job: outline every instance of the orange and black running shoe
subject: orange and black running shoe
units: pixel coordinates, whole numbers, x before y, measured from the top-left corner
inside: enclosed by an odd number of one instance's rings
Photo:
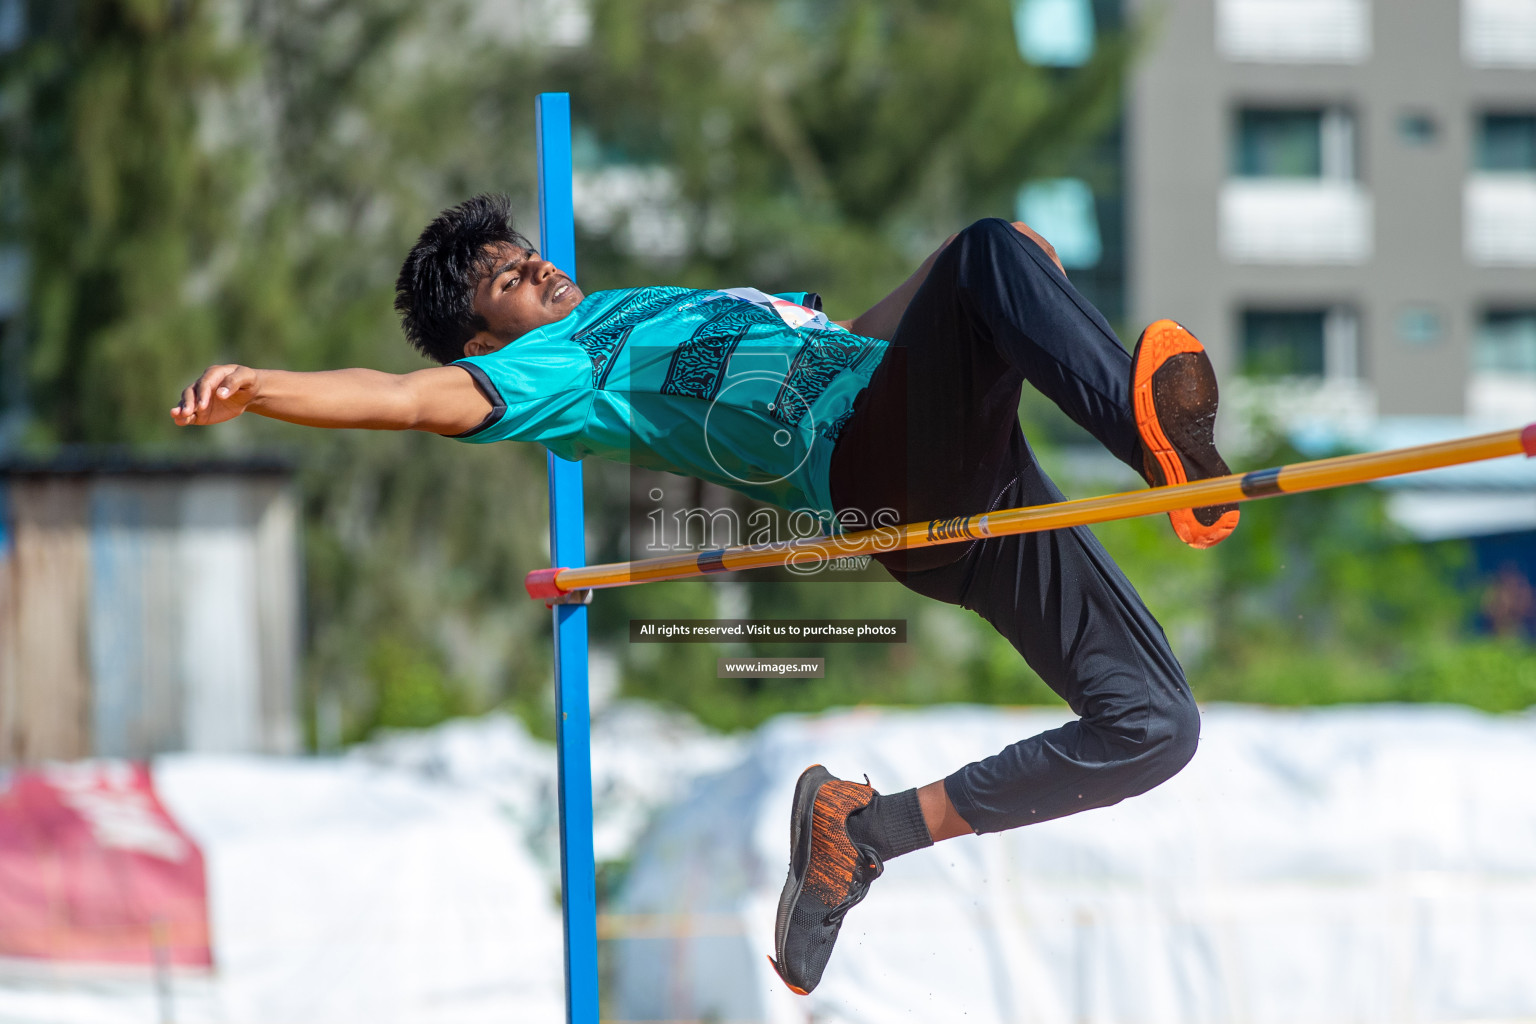
[[[852,843],[846,827],[849,815],[869,804],[875,793],[871,786],[837,779],[819,764],[805,769],[796,784],[791,817],[791,863],[777,912],[775,935],[777,956],[769,959],[785,984],[797,994],[808,994],[819,983],[846,912],[864,898],[871,882],[884,871],[880,858],[869,848]]]
[[[1178,323],[1166,319],[1154,322],[1142,333],[1133,355],[1131,377],[1134,415],[1143,447],[1143,476],[1152,487],[1174,485],[1228,474],[1230,470],[1214,446],[1214,431],[1219,392],[1213,367],[1200,341]],[[1178,537],[1194,548],[1208,548],[1229,536],[1239,521],[1239,511],[1234,503],[1169,512],[1170,520]]]

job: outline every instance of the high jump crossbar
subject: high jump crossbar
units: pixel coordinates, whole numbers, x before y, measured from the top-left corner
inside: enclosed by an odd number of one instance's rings
[[[528,574],[524,585],[532,598],[550,601],[593,590],[767,567],[797,565],[806,570],[836,558],[1079,526],[1173,511],[1332,488],[1518,454],[1536,458],[1536,423],[1523,428],[1385,451],[1349,455],[1218,477],[1185,484],[904,525],[885,525],[837,535],[690,552],[637,561],[536,570]]]

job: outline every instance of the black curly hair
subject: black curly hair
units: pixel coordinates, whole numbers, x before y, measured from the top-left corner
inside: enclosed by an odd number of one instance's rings
[[[480,194],[441,213],[424,230],[405,259],[396,283],[395,309],[401,316],[403,330],[411,344],[426,356],[444,365],[464,356],[464,344],[489,325],[473,310],[474,291],[492,263],[487,247],[505,242],[530,251],[534,246],[513,227],[509,198],[501,194]]]

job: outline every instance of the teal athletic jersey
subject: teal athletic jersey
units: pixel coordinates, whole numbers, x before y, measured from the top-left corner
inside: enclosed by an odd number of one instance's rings
[[[494,405],[486,421],[460,438],[475,443],[509,440],[537,442],[568,460],[595,456],[705,479],[787,510],[808,509],[826,516],[833,511],[828,480],[831,452],[853,405],[885,353],[886,342],[853,334],[829,321],[811,293],[766,294],[754,289],[704,290],[652,286],[590,294],[566,318],[523,335],[496,352],[459,360]]]

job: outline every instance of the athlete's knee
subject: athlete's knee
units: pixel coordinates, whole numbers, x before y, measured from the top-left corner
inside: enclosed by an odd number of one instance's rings
[[[1142,792],[1170,779],[1191,760],[1198,744],[1200,725],[1199,711],[1181,680],[1168,680],[1164,685],[1151,687],[1144,699],[1110,702],[1103,713],[1086,715],[1084,725],[1097,736],[1101,760],[1119,766],[1118,775],[1131,792]]]
[[[1053,248],[1048,241],[1021,222],[1011,223],[999,218],[987,218],[971,224],[955,237],[963,261],[973,261],[989,269],[1002,266],[1010,267],[1010,273],[1050,272],[1051,265],[1060,269],[1060,263]]]
[[[1187,765],[1197,750],[1201,724],[1199,709],[1186,689],[1180,687],[1175,691],[1176,697],[1157,709],[1155,725],[1149,731],[1150,746],[1148,771],[1155,777],[1154,785],[1170,779]]]
[[[956,235],[956,241],[973,245],[978,243],[987,244],[995,244],[1000,241],[1011,242],[1018,234],[1008,222],[999,218],[984,218],[969,225]]]

